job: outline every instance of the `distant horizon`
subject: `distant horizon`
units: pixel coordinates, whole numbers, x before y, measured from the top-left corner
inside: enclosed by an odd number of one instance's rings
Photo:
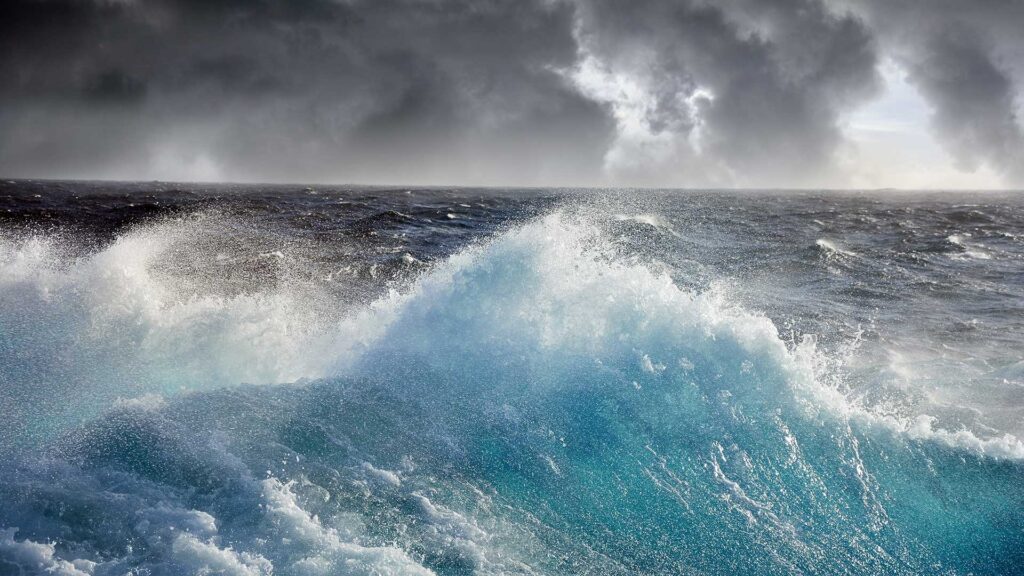
[[[201,185],[210,186],[261,186],[353,188],[379,188],[386,189],[409,188],[419,189],[502,190],[565,190],[626,191],[737,192],[856,192],[937,193],[977,192],[982,193],[1024,193],[1024,188],[911,188],[889,187],[857,188],[797,187],[685,187],[627,186],[611,186],[607,185],[587,186],[493,184],[399,183],[382,183],[291,181],[246,181],[242,180],[228,181],[143,179],[72,178],[10,177],[0,176],[0,181],[11,183],[25,182],[139,184]]]

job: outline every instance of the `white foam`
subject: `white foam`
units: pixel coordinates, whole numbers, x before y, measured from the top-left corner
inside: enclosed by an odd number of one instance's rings
[[[442,361],[467,362],[486,343],[515,342],[530,354],[587,355],[602,359],[621,354],[621,347],[639,345],[658,335],[684,345],[695,338],[711,337],[738,342],[750,356],[768,358],[786,374],[788,395],[809,409],[917,440],[925,440],[998,458],[1024,458],[1024,443],[1012,435],[983,436],[970,430],[953,431],[922,424],[922,417],[902,418],[851,400],[838,381],[837,362],[822,355],[812,338],[790,350],[769,318],[743,311],[727,300],[721,292],[693,293],[677,287],[667,275],[656,273],[642,266],[624,264],[607,253],[598,229],[585,221],[569,222],[561,213],[554,213],[503,235],[482,246],[467,249],[418,279],[412,290],[380,300],[353,323],[367,329],[349,331],[364,333],[364,354],[406,347]],[[657,371],[661,364],[657,363],[640,350],[640,369]],[[358,372],[361,355],[349,357]],[[354,370],[352,365],[336,367],[341,374]]]
[[[653,214],[616,214],[614,217],[616,221],[625,222],[632,222],[648,226],[665,231],[677,237],[682,237],[673,228],[670,224],[664,220],[661,216]]]
[[[841,247],[831,240],[822,238],[815,241],[815,245],[828,253],[846,256],[856,256],[856,253]]]
[[[322,524],[318,518],[309,514],[298,504],[290,485],[273,478],[262,481],[262,489],[268,525],[263,534],[276,534],[282,550],[287,551],[286,566],[280,566],[290,573],[309,575],[326,575],[340,573],[371,576],[382,575],[429,575],[434,573],[414,561],[401,549],[390,547],[365,547],[353,542],[345,541],[335,529]]]
[[[13,565],[20,574],[52,574],[58,576],[90,576],[95,568],[95,563],[87,560],[66,561],[57,556],[54,544],[50,543],[45,544],[34,542],[30,540],[15,540],[16,528],[0,529],[0,565],[4,564]]]
[[[988,457],[1024,460],[1024,441],[1009,433],[984,435],[965,429],[954,431],[935,426],[935,418],[926,414],[902,416],[878,407],[863,404],[842,390],[841,384],[835,381],[836,362],[831,362],[818,351],[814,339],[808,339],[789,354],[788,364],[792,383],[804,396],[813,410],[824,410],[833,415],[871,429],[880,430],[912,440],[934,442],[951,448],[968,451]]]
[[[210,542],[204,542],[190,534],[181,534],[174,540],[172,545],[173,561],[192,574],[222,574],[226,576],[268,576],[273,574],[273,565],[266,559],[259,555],[246,553],[237,553],[229,548],[223,549]]]
[[[367,463],[363,463],[362,468],[369,476],[376,480],[394,488],[400,487],[402,482],[400,477],[397,473],[387,470],[374,467],[372,464]]]
[[[963,249],[960,255],[957,256],[983,260],[988,260],[992,258],[992,254],[987,251],[984,246],[978,243],[971,241],[972,235],[969,233],[962,233],[960,234],[952,234],[947,237],[947,241]]]

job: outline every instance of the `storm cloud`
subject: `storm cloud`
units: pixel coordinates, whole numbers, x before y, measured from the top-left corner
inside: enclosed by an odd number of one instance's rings
[[[877,0],[859,6],[888,50],[932,108],[933,130],[963,170],[974,170],[985,164],[1001,174],[1008,186],[1024,186],[1024,129],[1019,116],[1022,105],[1020,88],[1024,80],[1024,3],[1013,0],[984,0],[969,2],[945,0],[888,2]]]
[[[878,88],[874,41],[860,21],[847,14],[835,13],[818,3],[801,0],[774,0],[767,2],[684,3],[665,0],[642,0],[626,3],[609,0],[594,0],[583,7],[583,46],[610,75],[641,83],[649,112],[643,119],[649,142],[657,143],[659,132],[672,131],[675,153],[661,156],[659,171],[671,179],[687,179],[710,184],[764,186],[807,185],[840,179],[834,159],[842,138],[837,125],[838,113],[874,94]],[[637,166],[640,172],[651,169],[649,163]],[[690,159],[684,165],[677,163],[681,155]]]
[[[884,92],[879,66],[895,61],[931,109],[934,133],[962,170],[992,167],[1011,185],[1024,179],[1022,126],[1018,118],[1024,58],[1020,36],[1024,15],[1014,0],[913,2],[789,0],[633,0],[14,0],[0,9],[0,176],[259,181],[551,185],[754,186],[847,186],[849,141],[842,126],[845,116]]]

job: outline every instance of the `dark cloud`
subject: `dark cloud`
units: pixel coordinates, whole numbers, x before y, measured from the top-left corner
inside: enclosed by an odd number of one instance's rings
[[[931,38],[923,47],[920,60],[909,64],[910,75],[923,94],[935,107],[934,123],[937,131],[965,169],[973,170],[986,161],[1018,183],[1024,180],[1024,136],[1016,118],[1015,107],[1016,89],[1008,75],[992,60],[990,51],[974,36],[949,29],[944,35]]]
[[[1021,104],[1020,87],[1024,77],[1024,3],[1014,0],[979,0],[973,3],[947,0],[905,0],[898,2],[874,0],[858,4],[871,22],[889,52],[901,65],[911,82],[933,108],[933,123],[935,131],[961,168],[972,171],[985,164],[1003,175],[1006,183],[1012,186],[1024,186],[1024,130],[1018,114]]]
[[[102,72],[95,76],[87,86],[85,92],[86,98],[99,103],[124,104],[138,103],[144,100],[146,89],[145,83],[116,69]]]
[[[94,2],[78,0],[6,3],[2,9],[0,73],[9,80],[0,91],[0,168],[6,173],[34,175],[146,176],[215,168],[219,177],[248,180],[433,181],[555,183],[596,181],[613,126],[604,107],[580,94],[558,71],[576,61],[573,6],[538,1],[261,0]]]
[[[880,92],[879,62],[895,58],[934,110],[936,132],[964,167],[991,165],[1011,179],[1021,178],[1022,127],[1016,116],[1024,59],[1020,31],[1024,16],[1016,0],[935,1],[819,0],[240,0],[12,0],[0,7],[0,174],[19,176],[147,178],[216,178],[236,180],[558,184],[746,185],[751,186],[844,185],[844,115]]]

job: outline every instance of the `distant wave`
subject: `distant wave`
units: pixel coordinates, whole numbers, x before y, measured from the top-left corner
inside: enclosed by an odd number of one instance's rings
[[[822,238],[815,241],[815,245],[827,254],[832,254],[844,256],[856,256],[854,252],[839,246],[833,241]]]
[[[668,233],[674,236],[681,236],[678,232],[660,216],[655,214],[637,214],[633,215],[625,214],[616,214],[614,217],[615,220],[621,222],[630,222],[645,225]]]
[[[954,234],[947,237],[948,242],[959,249],[959,253],[966,257],[970,258],[986,260],[992,258],[992,255],[987,251],[980,244],[970,241],[971,234]]]

